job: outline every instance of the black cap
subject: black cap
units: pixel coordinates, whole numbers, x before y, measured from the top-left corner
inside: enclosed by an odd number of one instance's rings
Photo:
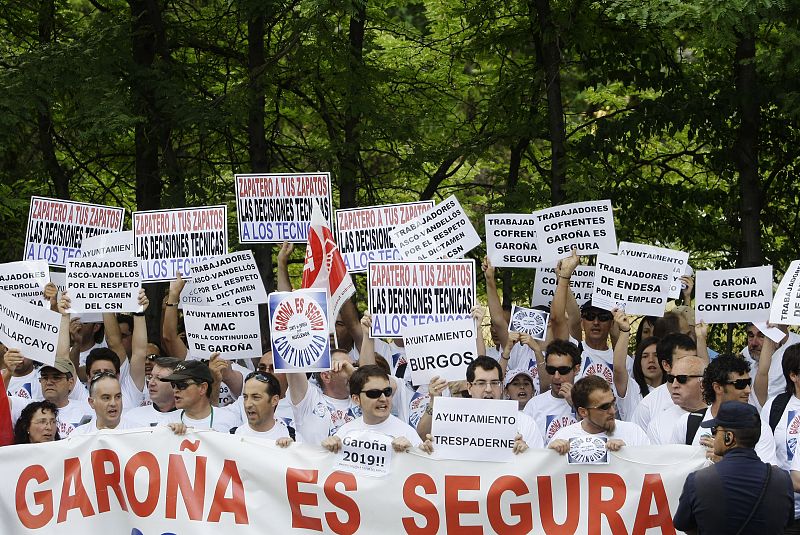
[[[729,429],[736,429],[761,428],[761,420],[758,410],[750,404],[737,401],[725,401],[720,406],[716,418],[706,421],[700,423],[700,427],[707,428],[720,426]]]
[[[198,382],[205,382],[211,384],[213,383],[213,377],[208,366],[202,362],[197,360],[181,361],[174,369],[172,374],[159,379],[163,382],[172,382],[183,381],[188,379],[192,379]]]

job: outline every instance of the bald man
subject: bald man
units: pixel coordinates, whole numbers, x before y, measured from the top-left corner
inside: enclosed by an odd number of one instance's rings
[[[705,360],[696,356],[687,356],[675,361],[667,377],[667,386],[673,405],[657,414],[651,421],[647,429],[647,433],[653,444],[668,444],[673,443],[676,421],[685,415],[706,409],[707,406],[702,396],[702,379],[705,368]],[[685,443],[683,440],[677,443]]]

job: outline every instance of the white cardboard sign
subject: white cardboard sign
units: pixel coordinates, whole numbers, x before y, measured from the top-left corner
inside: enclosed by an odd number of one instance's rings
[[[47,306],[50,304],[45,302],[43,294],[45,286],[50,282],[50,274],[47,262],[40,260],[34,261],[23,261],[0,264],[0,289],[18,298],[40,306]]]
[[[478,461],[508,462],[514,459],[513,448],[517,432],[518,404],[517,400],[504,400],[443,397],[437,397],[434,403],[432,429],[435,458]]]
[[[550,308],[557,286],[558,279],[554,268],[537,268],[534,283],[534,288],[530,306],[546,305]],[[570,282],[570,288],[578,304],[581,305],[592,298],[594,286],[594,280],[595,266],[578,266],[573,273]]]
[[[771,308],[769,321],[774,324],[789,325],[800,325],[800,260],[793,260],[783,276],[780,283],[777,288]]]
[[[223,305],[235,305],[249,303],[267,303],[267,295],[258,269],[251,250],[236,252],[221,256],[195,262],[192,267],[193,273],[193,291],[198,295],[203,296],[208,304]]]
[[[212,353],[219,352],[222,359],[229,360],[255,357],[262,354],[258,309],[256,304],[227,307],[186,305],[183,307],[188,349],[192,357],[209,359]]]
[[[390,231],[426,212],[434,206],[434,201],[421,201],[417,202],[337,210],[336,215],[337,244],[348,271],[352,273],[366,271],[368,261],[403,261],[403,256],[395,246],[390,236]]]
[[[413,385],[428,385],[432,377],[437,376],[448,381],[464,380],[467,366],[477,357],[477,346],[474,322],[471,318],[438,323],[434,325],[423,325],[403,328],[403,335],[409,371]]]
[[[535,228],[535,216],[531,214],[486,214],[485,219],[485,229],[487,256],[494,267],[533,268],[543,267],[543,263],[538,250]]]
[[[138,294],[141,284],[140,259],[132,258],[112,258],[96,257],[73,258],[69,260],[66,273],[66,287],[71,300],[71,313],[93,312],[102,313],[133,312],[139,311],[141,307],[138,303]]]
[[[0,340],[6,347],[19,349],[24,356],[41,363],[49,365],[54,365],[62,314],[17,298],[6,292],[0,290]]]
[[[570,256],[573,248],[577,248],[577,255],[595,255],[601,252],[613,253],[617,251],[617,246],[612,207],[609,199],[599,201],[589,201],[557,206],[534,212],[535,220],[535,230],[542,261],[547,262]]]
[[[669,297],[673,299],[679,297],[681,293],[681,283],[680,279],[687,271],[689,253],[681,251],[660,247],[623,241],[619,243],[618,255],[667,262],[673,265],[673,276],[670,287]]]
[[[389,233],[397,248],[406,260],[429,260],[455,258],[460,258],[476,246],[480,245],[481,241],[469,219],[455,196],[452,195],[438,205],[404,224],[398,226]]]
[[[360,475],[371,477],[381,477],[389,475],[393,449],[391,445],[393,438],[385,434],[368,430],[352,431],[342,438],[342,447],[337,464],[340,469]]]
[[[768,321],[772,302],[772,265],[748,268],[710,271],[696,271],[696,280],[695,322],[704,321],[709,324],[717,323],[756,322]]]
[[[134,244],[133,231],[123,231],[119,232],[111,232],[84,239],[81,246],[81,257],[105,256],[116,255],[114,256],[134,258]]]
[[[628,314],[639,315],[663,316],[668,297],[673,271],[673,265],[666,262],[600,253],[597,257],[592,305],[608,310],[623,308]]]

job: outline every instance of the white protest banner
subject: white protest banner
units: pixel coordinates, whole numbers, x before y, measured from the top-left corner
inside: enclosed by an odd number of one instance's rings
[[[534,288],[530,306],[546,305],[550,308],[557,285],[557,277],[554,268],[537,268],[534,283]],[[570,282],[570,287],[577,302],[580,305],[590,300],[592,296],[594,288],[594,282],[595,266],[578,266],[573,273]]]
[[[473,260],[451,260],[436,262],[370,262],[368,266],[368,308],[372,317],[371,337],[401,337],[403,327],[415,326],[471,317],[471,309],[476,304],[475,287],[475,265]]]
[[[577,248],[578,255],[595,255],[600,252],[617,252],[617,243],[612,208],[610,200],[600,201],[589,201],[557,206],[534,212],[535,222],[534,228],[536,233],[539,252],[544,262],[548,262],[569,256],[573,248]]]
[[[772,266],[710,271],[696,271],[696,279],[695,322],[704,321],[709,324],[717,323],[762,322],[769,320],[772,297]]]
[[[50,281],[50,274],[47,262],[42,260],[23,261],[0,264],[0,290],[5,291],[18,298],[40,306],[50,306],[44,300],[44,288]]]
[[[176,279],[179,272],[184,278],[190,278],[192,264],[196,261],[226,254],[228,250],[227,219],[227,205],[167,210],[133,212],[134,251],[136,256],[142,260],[142,276],[144,282],[164,281]]]
[[[689,253],[671,249],[643,244],[627,242],[619,242],[618,255],[667,262],[673,265],[673,277],[670,285],[669,298],[673,299],[679,297],[681,293],[681,283],[680,278],[686,274],[691,275],[687,271]]]
[[[123,225],[124,209],[120,208],[32,196],[30,203],[29,216],[25,242],[24,260],[45,260],[51,265],[65,267],[67,259],[79,256],[83,239],[104,233],[121,231]]]
[[[342,438],[342,447],[337,464],[339,468],[354,474],[370,477],[382,477],[387,475],[390,470],[393,449],[392,444],[392,437],[382,433],[366,430],[352,431]]]
[[[249,303],[267,303],[267,295],[260,274],[250,250],[244,250],[209,259],[196,261],[192,266],[194,291],[199,295],[203,295],[209,304],[230,305]]]
[[[122,258],[117,259],[102,257],[82,257],[68,260],[66,276],[66,287],[71,300],[71,312],[79,313],[86,312],[98,312],[111,313],[140,311],[141,307],[138,303],[138,294],[141,284],[140,259],[132,258],[128,259]]]
[[[366,271],[368,261],[400,261],[404,258],[396,248],[389,234],[396,226],[404,224],[431,209],[434,205],[434,201],[422,201],[417,202],[336,210],[337,244],[348,271],[352,273]]]
[[[776,291],[772,304],[770,313],[769,322],[773,324],[790,325],[800,325],[800,260],[793,260],[784,274]]]
[[[436,459],[453,459],[469,461],[484,461],[507,462],[514,459],[513,449],[517,432],[518,404],[517,400],[504,400],[451,397],[437,397],[434,403],[431,433],[433,437],[434,455]]]
[[[112,232],[84,239],[81,246],[81,256],[86,257],[103,256],[134,257],[134,240],[133,231],[122,231],[118,232]]]
[[[406,223],[398,226],[389,233],[396,246],[406,260],[428,260],[454,258],[460,258],[475,247],[480,245],[481,241],[469,219],[455,196],[451,195],[441,203]]]
[[[638,315],[663,316],[668,297],[673,271],[672,264],[654,260],[649,260],[627,256],[618,256],[600,252],[597,256],[592,304],[597,307],[606,309],[623,308],[627,314]]]
[[[536,340],[545,340],[547,326],[550,314],[539,310],[521,307],[512,304],[512,311],[509,324],[509,332],[515,332],[526,333]]]
[[[322,289],[303,289],[292,292],[274,292],[268,295],[271,341],[275,370],[287,373],[300,373],[330,370],[331,365],[327,292]]]
[[[52,365],[55,361],[55,356],[62,315],[45,307],[39,306],[17,298],[6,292],[0,290],[0,342],[9,348],[17,348],[25,357],[44,364]]]
[[[542,260],[538,250],[535,228],[535,218],[534,214],[486,214],[485,219],[486,253],[493,267],[538,268],[543,266]]]
[[[464,319],[440,322],[433,325],[429,324],[403,327],[402,331],[409,372],[413,385],[428,385],[432,377],[437,376],[448,381],[464,380],[467,366],[477,357],[477,345],[474,319]]]
[[[258,243],[307,242],[309,225],[314,201],[318,203],[330,228],[332,228],[331,178],[329,172],[317,173],[287,174],[235,174],[237,213],[240,243]]]
[[[262,354],[260,326],[257,304],[232,307],[185,305],[183,308],[188,350],[191,355],[198,358],[209,359],[212,353],[219,352],[222,359],[229,360],[258,357]]]
[[[682,445],[627,447],[612,453],[610,465],[568,465],[565,458],[550,450],[529,450],[508,463],[433,460],[426,455],[398,454],[393,456],[391,472],[384,478],[365,477],[338,469],[335,455],[321,452],[318,445],[295,444],[281,449],[271,441],[210,431],[177,436],[165,427],[132,430],[114,430],[47,443],[0,447],[0,462],[10,489],[0,495],[0,534],[43,533],[50,535],[74,535],[78,533],[138,534],[247,535],[306,532],[382,534],[411,533],[514,533],[540,535],[559,533],[596,534],[604,533],[675,534],[672,520],[687,475],[706,465],[703,449]]]

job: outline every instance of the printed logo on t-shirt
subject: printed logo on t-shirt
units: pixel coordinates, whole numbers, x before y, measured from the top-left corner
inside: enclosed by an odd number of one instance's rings
[[[408,422],[412,427],[416,428],[422,416],[430,401],[430,395],[426,393],[424,394],[417,392],[415,392],[409,405],[409,413]]]
[[[78,425],[77,423],[62,422],[58,421],[57,424],[59,435],[62,439],[70,435]]]
[[[574,424],[576,420],[572,415],[567,416],[546,415],[546,431],[545,436],[548,441],[555,435],[555,433],[559,430],[564,427]]]
[[[594,361],[590,356],[586,356],[584,364],[584,369],[582,375],[583,377],[593,375],[598,375],[604,378],[609,384],[613,383],[613,367],[604,361],[600,360]]]
[[[391,356],[393,368],[395,369],[399,366],[407,363],[405,353],[393,353]]]
[[[8,396],[16,396],[25,399],[32,399],[31,383],[24,383],[15,391],[7,391]]]
[[[341,410],[337,409],[332,405],[327,404],[323,402],[319,402],[313,409],[313,414],[320,418],[329,418],[331,423],[329,429],[329,436],[334,435],[339,427],[361,416],[361,411],[359,407],[351,407],[346,410]]]
[[[794,456],[796,448],[798,436],[800,433],[800,414],[794,410],[789,410],[787,417],[786,447],[787,453],[787,461],[791,462]]]

